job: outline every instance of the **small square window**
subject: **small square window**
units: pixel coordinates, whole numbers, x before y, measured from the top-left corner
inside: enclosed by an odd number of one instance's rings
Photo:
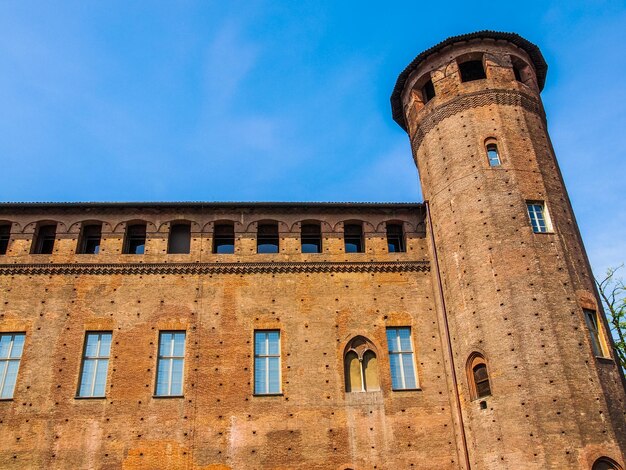
[[[476,80],[485,79],[486,75],[482,60],[469,60],[458,64],[458,65],[461,76],[461,82],[467,82]]]

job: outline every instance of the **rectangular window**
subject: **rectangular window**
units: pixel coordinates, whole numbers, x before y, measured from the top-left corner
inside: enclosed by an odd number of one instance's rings
[[[257,240],[257,253],[264,254],[279,253],[279,240],[278,223],[266,223],[258,225]]]
[[[489,164],[492,167],[500,166],[501,162],[497,146],[495,143],[490,143],[486,145],[486,148]]]
[[[388,249],[389,253],[400,252],[405,252],[405,248],[403,232],[403,228],[401,224],[392,224],[388,223],[386,226]]]
[[[22,354],[25,337],[25,333],[2,333],[0,336],[0,399],[12,399],[13,395]]]
[[[543,233],[550,232],[551,230],[546,208],[544,202],[540,201],[535,201],[531,202],[527,202],[528,212],[533,230],[533,232],[538,233]]]
[[[144,254],[145,250],[146,236],[146,224],[133,224],[126,227],[126,237],[124,245],[124,254]]]
[[[360,253],[364,252],[363,233],[361,224],[344,224],[344,231],[345,253]]]
[[[0,255],[5,255],[7,251],[10,237],[10,232],[11,226],[9,225],[0,225]]]
[[[98,254],[100,249],[102,224],[88,224],[90,225],[83,225],[80,240],[78,254]]]
[[[160,332],[157,371],[156,396],[183,396],[183,390],[184,356],[186,331],[164,331]]]
[[[168,254],[190,254],[191,232],[191,227],[189,223],[179,223],[171,225],[168,242]]]
[[[37,228],[36,235],[33,243],[33,247],[32,254],[51,254],[53,253],[56,234],[57,224],[51,224],[47,225],[42,225]]]
[[[400,327],[398,328],[388,328],[386,332],[390,359],[390,363],[392,382],[392,386],[393,390],[412,389],[417,389],[417,383],[410,330],[410,327]]]
[[[108,370],[112,333],[110,332],[86,332],[84,349],[80,382],[78,393],[78,397],[104,397]]]
[[[233,254],[234,252],[235,237],[234,232],[234,225],[231,223],[222,223],[220,224],[215,224],[213,238],[213,253],[220,254]]]
[[[602,357],[609,357],[609,356],[602,338],[598,320],[597,312],[592,310],[584,309],[583,312],[584,312],[585,320],[589,333],[593,351],[595,356]]]
[[[482,60],[469,60],[458,64],[462,82],[467,82],[476,80],[485,79],[486,77],[485,71]]]
[[[277,394],[281,393],[280,350],[280,331],[276,330],[264,330],[262,331],[255,331],[254,346],[255,350],[254,361],[254,393],[258,395],[269,394]]]
[[[428,80],[424,85],[422,88],[422,97],[424,104],[428,102],[435,97],[435,91],[434,86],[432,80]]]
[[[306,224],[302,224],[301,229],[301,249],[302,253],[320,253],[322,244],[321,235],[321,229],[319,224],[313,223],[308,223]]]

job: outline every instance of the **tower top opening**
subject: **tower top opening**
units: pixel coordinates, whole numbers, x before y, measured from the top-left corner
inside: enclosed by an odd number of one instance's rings
[[[391,96],[392,118],[405,130],[407,130],[402,102],[402,94],[406,83],[412,73],[425,61],[433,55],[443,51],[446,48],[455,44],[475,40],[485,39],[499,41],[506,41],[520,48],[526,52],[531,60],[536,72],[537,81],[540,91],[544,87],[547,71],[547,64],[541,52],[537,46],[515,33],[501,32],[486,30],[451,37],[428,49],[420,53],[399,75]]]

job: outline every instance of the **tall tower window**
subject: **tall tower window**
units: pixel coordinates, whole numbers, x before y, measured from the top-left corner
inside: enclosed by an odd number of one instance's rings
[[[301,226],[301,249],[302,253],[320,253],[322,246],[321,228],[319,223],[303,223]]]
[[[388,328],[386,332],[390,362],[390,367],[393,390],[413,389],[417,389],[417,382],[411,336],[409,327],[400,327],[398,328]]]
[[[589,309],[584,309],[583,311],[587,328],[589,333],[591,343],[594,355],[598,357],[609,357],[608,351],[602,335],[600,325],[598,319],[597,312]]]
[[[191,226],[188,222],[179,223],[171,224],[168,242],[168,253],[173,254],[186,254],[190,253],[191,231]]]
[[[544,201],[527,201],[527,207],[530,220],[534,233],[546,233],[551,231],[551,226],[546,207]]]
[[[146,223],[135,223],[137,224],[128,225],[126,229],[126,234],[123,253],[126,254],[144,254],[145,250],[146,236]]]
[[[5,255],[7,252],[9,242],[10,238],[10,232],[11,226],[8,224],[2,224],[0,227],[0,255]]]
[[[467,82],[476,80],[485,79],[486,75],[482,60],[469,60],[458,64],[462,82]]]
[[[380,390],[380,386],[378,372],[377,358],[374,346],[369,340],[361,336],[357,336],[348,343],[344,357],[345,388],[347,393],[356,392],[375,391]]]
[[[156,396],[183,396],[184,358],[186,331],[160,331],[158,360],[157,365]]]
[[[112,332],[88,332],[86,335],[82,365],[81,376],[78,394],[79,397],[104,397],[106,384],[109,360]]]
[[[255,330],[254,347],[254,393],[258,395],[277,394],[281,393],[280,362],[280,330]]]
[[[386,223],[387,240],[388,248],[389,253],[402,252],[406,252],[404,238],[403,229],[402,225],[397,223]]]
[[[84,224],[81,230],[81,234],[77,254],[98,254],[100,250],[101,238],[102,224]]]
[[[57,225],[56,223],[52,224],[47,224],[38,226],[33,244],[32,254],[52,254],[54,249]]]
[[[489,165],[492,167],[501,166],[501,161],[497,145],[492,139],[486,143],[486,149]]]
[[[0,399],[11,399],[13,395],[23,349],[25,337],[25,333],[2,333],[0,336]]]
[[[470,388],[470,394],[473,399],[479,399],[491,395],[491,389],[488,371],[486,362],[483,356],[478,353],[474,353],[470,358],[468,362],[468,380]]]
[[[431,79],[429,79],[422,87],[421,92],[422,90],[422,97],[424,104],[428,102],[435,97],[435,91],[433,83]]]
[[[360,253],[364,252],[363,234],[362,225],[356,223],[344,224],[344,233],[345,253]]]
[[[279,236],[278,225],[275,221],[271,223],[266,223],[258,224],[257,237],[257,253],[266,254],[279,253]]]
[[[220,223],[214,225],[213,242],[213,253],[220,254],[234,254],[234,249],[235,238],[234,231],[234,225],[231,223]]]

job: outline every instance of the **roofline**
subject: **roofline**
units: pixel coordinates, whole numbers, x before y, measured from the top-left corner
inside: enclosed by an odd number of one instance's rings
[[[276,208],[337,208],[348,209],[352,208],[367,209],[385,208],[390,209],[404,209],[421,208],[425,204],[417,202],[269,202],[234,202],[229,201],[223,202],[182,201],[180,202],[0,202],[0,209],[23,209],[27,208],[40,209],[98,208],[103,209],[108,208],[112,209],[135,208],[141,209],[174,208],[215,209]]]
[[[402,101],[402,95],[406,82],[413,71],[430,56],[439,52],[445,48],[453,44],[478,39],[482,39],[505,40],[523,49],[529,56],[535,69],[540,92],[543,89],[547,73],[547,64],[538,46],[532,43],[515,33],[502,32],[486,30],[450,37],[436,45],[420,53],[399,75],[390,99],[393,119],[407,132],[407,127],[403,110]]]

